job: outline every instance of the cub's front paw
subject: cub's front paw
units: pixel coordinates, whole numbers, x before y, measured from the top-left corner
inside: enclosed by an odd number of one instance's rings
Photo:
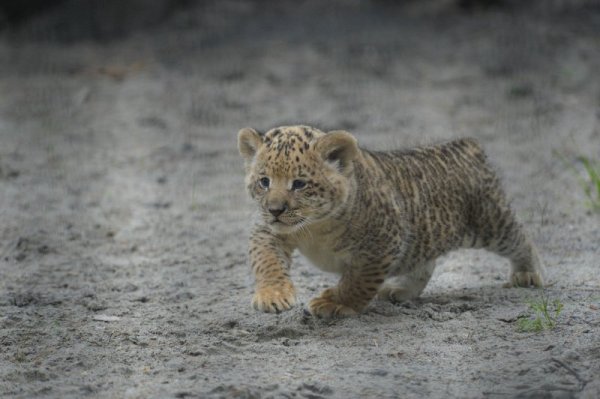
[[[320,296],[311,300],[308,305],[309,312],[314,316],[322,318],[330,318],[338,316],[348,316],[356,314],[357,312],[349,306],[342,304],[337,301],[337,293],[336,288],[329,288],[322,292]]]
[[[285,283],[275,286],[268,286],[257,288],[252,300],[252,306],[257,310],[270,313],[278,313],[282,311],[288,310],[296,304],[296,292],[294,286],[290,283]]]

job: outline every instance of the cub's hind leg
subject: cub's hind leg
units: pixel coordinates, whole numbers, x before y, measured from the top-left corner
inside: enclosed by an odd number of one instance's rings
[[[488,247],[488,249],[510,259],[511,263],[511,268],[510,281],[504,286],[509,287],[528,287],[532,286],[540,288],[544,286],[542,267],[540,261],[536,248],[520,227],[512,232],[513,237],[494,243]]]
[[[543,269],[536,248],[516,219],[514,214],[506,204],[503,195],[499,194],[489,201],[481,201],[480,209],[475,227],[477,242],[476,247],[482,247],[509,259],[511,263],[511,272],[509,281],[505,286],[524,287],[543,287]]]
[[[431,260],[421,265],[420,265],[410,272],[403,275],[397,275],[388,277],[378,293],[378,298],[384,300],[388,300],[392,302],[397,303],[416,298],[421,294],[431,277],[435,268],[435,260]]]

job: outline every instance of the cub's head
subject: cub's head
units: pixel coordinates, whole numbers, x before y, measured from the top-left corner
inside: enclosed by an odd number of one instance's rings
[[[238,149],[245,160],[246,174],[246,186],[250,195],[258,204],[263,220],[274,232],[286,234],[295,232],[311,224],[335,215],[336,211],[345,204],[352,186],[353,160],[358,156],[359,151],[356,140],[351,134],[343,131],[335,131],[327,133],[305,126],[285,126],[272,129],[263,135],[250,128],[241,129],[238,135]]]

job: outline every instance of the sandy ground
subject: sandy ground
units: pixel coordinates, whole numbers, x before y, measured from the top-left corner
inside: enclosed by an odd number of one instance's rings
[[[294,7],[239,1],[222,2],[179,10],[161,24],[104,42],[56,40],[57,25],[42,18],[0,39],[0,397],[107,398],[242,398],[455,397],[600,398],[600,215],[589,212],[576,176],[555,153],[577,168],[576,156],[600,157],[600,9],[594,1],[552,1],[540,6],[459,10],[450,1],[362,2],[297,2]],[[555,329],[538,333],[517,332],[516,318],[527,313],[527,301],[541,297],[540,290],[501,288],[508,275],[508,261],[481,251],[457,251],[439,260],[435,275],[421,299],[398,305],[374,301],[361,316],[327,322],[305,317],[301,308],[320,290],[335,283],[337,277],[323,273],[298,256],[292,273],[301,305],[281,315],[259,314],[250,308],[252,281],[244,252],[254,210],[243,189],[242,162],[236,151],[236,132],[245,125],[263,129],[290,123],[310,124],[323,129],[344,128],[354,133],[362,145],[374,149],[408,146],[470,135],[480,140],[502,177],[513,205],[539,249],[547,270],[547,296],[565,304]]]

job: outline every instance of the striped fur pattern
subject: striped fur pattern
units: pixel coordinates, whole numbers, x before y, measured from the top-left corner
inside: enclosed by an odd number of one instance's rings
[[[397,302],[417,297],[423,291],[433,272],[436,258],[449,251],[460,248],[484,248],[508,258],[512,264],[509,286],[543,287],[542,270],[537,252],[507,203],[498,178],[487,163],[481,147],[474,139],[460,139],[441,145],[389,152],[361,150],[352,134],[342,131],[325,133],[307,126],[283,126],[261,134],[250,128],[241,129],[238,136],[239,151],[245,160],[247,190],[257,204],[261,216],[250,237],[249,256],[256,282],[252,304],[256,309],[267,312],[277,312],[289,309],[296,303],[296,291],[290,279],[291,254],[297,249],[321,269],[341,274],[339,285],[327,289],[309,302],[308,309],[314,316],[325,317],[354,314],[361,311],[375,297]]]

